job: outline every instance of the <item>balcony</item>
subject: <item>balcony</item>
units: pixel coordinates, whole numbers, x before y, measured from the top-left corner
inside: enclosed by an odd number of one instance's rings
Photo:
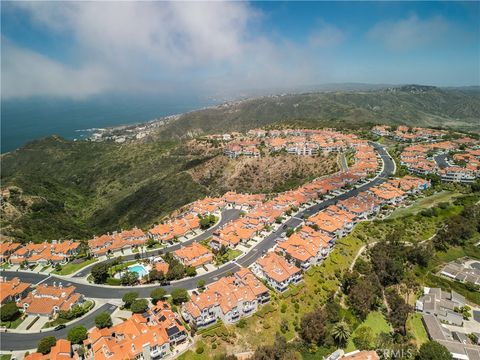
[[[166,355],[166,351],[157,348],[151,351],[150,350],[150,355],[152,359],[158,359],[164,357]]]

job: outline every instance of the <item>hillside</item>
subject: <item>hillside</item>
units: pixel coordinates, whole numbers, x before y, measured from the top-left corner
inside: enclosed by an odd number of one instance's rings
[[[283,190],[295,187],[314,177],[335,171],[337,167],[335,157],[321,158],[288,159],[284,156],[275,159],[276,169],[269,169],[271,162],[263,160],[256,165],[245,159],[231,160],[224,158],[219,149],[201,148],[178,142],[155,142],[121,145],[110,143],[70,142],[55,136],[29,144],[14,152],[2,155],[1,236],[26,241],[35,241],[70,238],[80,239],[107,232],[137,226],[146,228],[179,207],[206,195],[218,195],[228,190],[249,191],[253,192]],[[218,176],[207,176],[214,166]]]
[[[162,138],[193,136],[201,134],[228,131],[244,131],[252,128],[266,126],[282,122],[289,123],[294,122],[306,126],[358,127],[378,123],[401,124],[436,127],[450,127],[461,130],[480,132],[480,92],[479,88],[465,89],[444,89],[433,87],[410,85],[379,90],[324,92],[264,97],[226,104],[185,114],[161,129],[158,134]]]

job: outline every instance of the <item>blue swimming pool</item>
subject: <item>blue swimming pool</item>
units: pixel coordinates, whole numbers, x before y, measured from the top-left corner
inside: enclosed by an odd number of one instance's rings
[[[146,268],[143,265],[139,264],[135,264],[133,265],[128,267],[128,271],[137,273],[138,277],[142,277],[146,275],[148,272]]]

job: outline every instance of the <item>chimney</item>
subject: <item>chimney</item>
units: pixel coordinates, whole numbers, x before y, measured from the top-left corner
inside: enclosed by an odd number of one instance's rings
[[[63,287],[62,282],[59,282],[59,288],[62,289]]]

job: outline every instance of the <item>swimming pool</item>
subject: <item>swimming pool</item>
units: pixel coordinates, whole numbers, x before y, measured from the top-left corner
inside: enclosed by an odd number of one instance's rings
[[[138,277],[142,277],[146,275],[148,272],[146,268],[143,265],[139,264],[135,264],[133,265],[128,267],[128,271],[137,273]]]

